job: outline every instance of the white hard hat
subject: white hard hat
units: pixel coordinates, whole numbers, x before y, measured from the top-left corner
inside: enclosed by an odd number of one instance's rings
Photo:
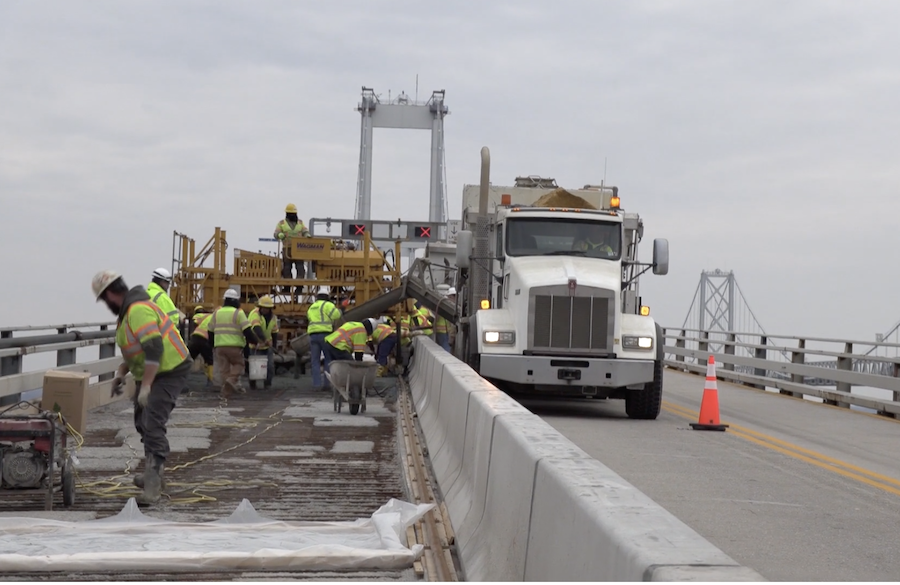
[[[168,281],[172,280],[171,273],[166,269],[161,267],[154,270],[152,274],[152,278],[157,278]]]
[[[317,295],[328,295],[329,293],[329,287],[325,286],[319,286],[316,292]]]
[[[368,322],[372,329],[373,331],[379,322],[375,319],[373,318],[369,318],[364,321]]]
[[[110,285],[122,276],[114,270],[104,270],[94,275],[92,282],[92,289],[97,301],[99,301],[102,294]]]
[[[457,293],[456,288],[454,287],[450,287],[447,291],[447,296],[456,295]]]
[[[240,297],[239,293],[233,289],[229,289],[225,291],[224,295],[224,299],[239,299]]]

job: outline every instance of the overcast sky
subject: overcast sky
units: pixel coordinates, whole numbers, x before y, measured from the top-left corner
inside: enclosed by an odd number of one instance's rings
[[[359,152],[359,114],[355,111],[363,84],[383,95],[414,94],[417,73],[421,100],[437,89],[446,89],[446,156],[450,217],[459,218],[463,184],[479,181],[479,148],[491,147],[493,183],[508,186],[517,174],[552,176],[564,187],[601,181],[619,186],[624,208],[644,216],[646,261],[654,237],[669,238],[672,272],[644,279],[643,297],[663,326],[682,325],[703,269],[733,269],[751,307],[768,332],[871,339],[900,319],[895,268],[900,187],[900,3],[891,1],[561,1],[460,2],[136,1],[0,1],[0,236],[4,258],[0,325],[59,323],[110,317],[90,294],[93,273],[108,266],[123,271],[130,284],[146,284],[155,266],[169,266],[174,229],[205,243],[216,225],[228,230],[231,248],[271,249],[256,238],[270,236],[288,201],[298,204],[301,217],[353,217]],[[373,218],[428,219],[429,132],[377,130],[374,137]]]

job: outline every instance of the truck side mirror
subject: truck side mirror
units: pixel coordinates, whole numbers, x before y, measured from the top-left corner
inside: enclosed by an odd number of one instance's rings
[[[470,265],[470,258],[473,252],[474,244],[473,232],[469,230],[464,230],[457,233],[456,262],[456,266],[461,269],[468,269]]]
[[[653,246],[653,273],[657,275],[667,275],[669,268],[669,252],[668,241],[665,239],[654,239]]]

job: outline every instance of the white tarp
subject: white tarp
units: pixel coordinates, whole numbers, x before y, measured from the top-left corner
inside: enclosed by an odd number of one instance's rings
[[[268,519],[258,514],[248,500],[244,500],[230,517],[210,522],[198,523],[165,521],[143,515],[131,498],[119,514],[104,519],[73,522],[21,517],[0,517],[0,573],[14,571],[166,571],[400,569],[410,566],[422,553],[423,545],[406,546],[406,529],[433,508],[433,504],[416,505],[393,499],[376,511],[370,518],[343,522],[291,522]]]

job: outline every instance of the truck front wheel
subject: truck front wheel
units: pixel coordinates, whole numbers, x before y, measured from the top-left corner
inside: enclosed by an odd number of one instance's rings
[[[663,363],[661,359],[654,362],[654,378],[652,382],[645,384],[644,389],[638,390],[628,391],[625,401],[626,413],[630,419],[644,419],[653,420],[657,418],[661,410],[663,378]]]

